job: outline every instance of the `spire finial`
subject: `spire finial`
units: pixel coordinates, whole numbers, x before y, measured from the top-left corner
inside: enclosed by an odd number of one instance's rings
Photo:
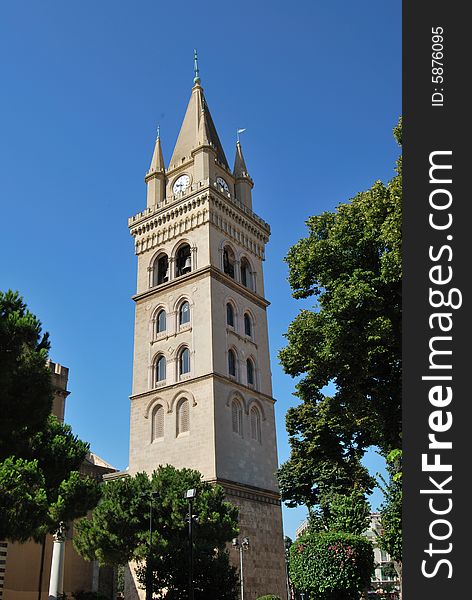
[[[194,49],[194,83],[196,84],[200,84],[200,78],[199,74],[198,61],[197,51],[198,50]]]
[[[157,134],[156,141],[160,139],[160,124],[158,124],[157,127]]]
[[[246,132],[246,128],[240,128],[242,129],[237,129],[237,142],[239,145],[240,141],[240,134],[244,132],[245,130]]]

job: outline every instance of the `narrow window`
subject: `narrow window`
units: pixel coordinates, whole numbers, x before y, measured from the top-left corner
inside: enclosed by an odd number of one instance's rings
[[[242,435],[242,411],[240,403],[236,400],[233,400],[232,405],[232,428],[233,432]]]
[[[164,310],[160,310],[157,316],[156,323],[156,333],[161,333],[166,331],[166,313]]]
[[[229,375],[236,377],[236,357],[234,352],[231,348],[228,352],[228,367]]]
[[[186,432],[190,431],[190,406],[189,401],[186,397],[179,402],[177,409],[177,435]]]
[[[159,285],[168,281],[168,257],[164,254],[157,259],[154,264],[153,275],[153,285]]]
[[[160,438],[164,438],[164,409],[162,405],[159,405],[154,408],[152,415],[152,439],[153,441]]]
[[[190,310],[189,303],[186,301],[182,303],[182,304],[179,311],[179,325],[181,326],[185,324],[190,322]]]
[[[226,307],[227,311],[227,325],[234,327],[234,311],[233,307],[231,303],[227,303]]]
[[[248,358],[246,362],[247,372],[247,381],[248,385],[254,385],[254,380],[255,382],[254,375],[254,367],[253,362],[249,359]]]
[[[182,375],[190,372],[190,353],[188,348],[184,348],[181,352],[180,354],[179,361],[179,374]]]
[[[160,356],[157,361],[156,364],[156,382],[163,381],[166,379],[166,360],[164,356]]]
[[[241,283],[246,287],[250,289],[253,289],[252,280],[252,276],[249,263],[244,257],[241,261]]]
[[[235,270],[234,266],[235,262],[235,257],[233,252],[230,247],[225,247],[223,251],[223,267],[224,273],[228,275],[234,279],[235,275]]]
[[[176,276],[178,277],[190,272],[191,272],[192,268],[191,259],[191,247],[187,244],[185,244],[179,248],[176,257]]]
[[[245,312],[244,319],[244,326],[245,334],[250,337],[252,337],[252,324],[250,316],[246,313]]]
[[[251,409],[250,414],[251,438],[259,442],[261,441],[261,420],[259,411],[254,405]]]

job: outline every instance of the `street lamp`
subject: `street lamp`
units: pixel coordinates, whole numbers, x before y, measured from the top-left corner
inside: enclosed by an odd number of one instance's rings
[[[239,549],[240,559],[240,580],[241,596],[241,600],[244,600],[244,586],[243,563],[243,551],[249,550],[249,538],[245,537],[240,542],[238,538],[233,538],[232,543],[233,547]]]
[[[188,528],[189,550],[189,600],[194,600],[194,592],[193,569],[193,522],[194,518],[193,511],[193,502],[196,496],[196,489],[192,488],[185,492],[184,496],[188,501]]]
[[[153,595],[152,588],[153,583],[152,554],[152,544],[153,524],[152,520],[153,512],[153,501],[158,497],[159,493],[156,491],[151,491],[149,495],[144,492],[141,495],[142,498],[149,499],[149,540],[148,555],[146,563],[146,600],[152,600]]]

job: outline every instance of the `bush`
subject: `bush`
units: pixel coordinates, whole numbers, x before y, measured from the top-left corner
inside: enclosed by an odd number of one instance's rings
[[[291,580],[298,591],[308,593],[310,600],[358,600],[359,594],[370,582],[370,578],[374,568],[373,546],[365,537],[350,534],[326,532],[308,532],[294,543],[291,547],[289,568]]]
[[[108,597],[101,594],[97,592],[93,592],[80,590],[72,593],[72,598],[75,600],[109,600]]]
[[[257,598],[257,600],[281,600],[279,596],[268,594],[270,595],[265,595]]]

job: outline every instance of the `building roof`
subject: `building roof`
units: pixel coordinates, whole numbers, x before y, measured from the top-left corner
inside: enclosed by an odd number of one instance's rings
[[[229,169],[228,163],[218,135],[200,84],[196,83],[192,88],[192,92],[185,115],[169,165],[169,169],[174,169],[190,158],[193,150],[202,145],[209,145],[215,149],[216,153],[216,159],[228,169]]]

